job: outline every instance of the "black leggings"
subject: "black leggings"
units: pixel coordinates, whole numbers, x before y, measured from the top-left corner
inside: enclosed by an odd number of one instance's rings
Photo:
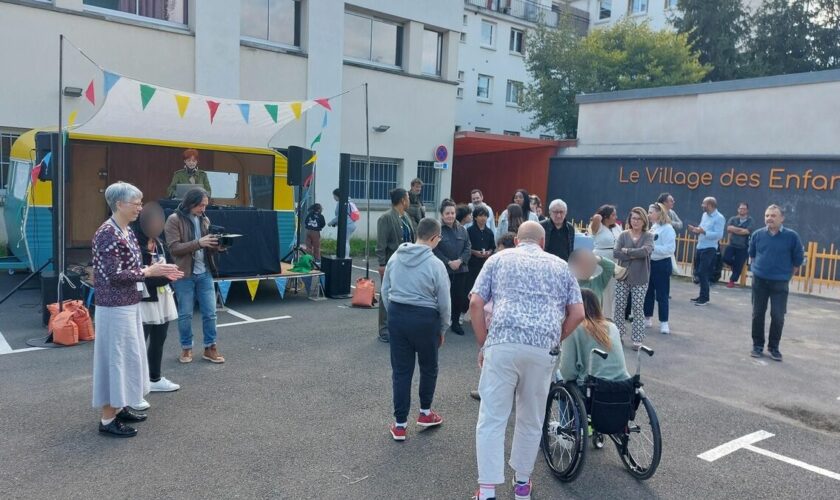
[[[168,322],[160,325],[143,324],[143,328],[148,347],[147,352],[150,382],[155,382],[159,381],[161,377],[161,363],[163,351],[163,346],[167,336]]]

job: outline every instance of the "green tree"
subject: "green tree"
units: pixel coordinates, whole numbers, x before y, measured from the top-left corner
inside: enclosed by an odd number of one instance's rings
[[[743,48],[750,36],[749,15],[741,0],[678,0],[678,15],[671,21],[679,33],[687,35],[691,47],[699,53],[699,59],[702,64],[710,65],[712,68],[706,76],[706,80],[711,81],[727,80],[747,76],[744,71],[745,63]]]
[[[815,24],[814,43],[818,67],[822,69],[831,69],[840,67],[840,0],[813,0],[810,5],[813,20]]]
[[[638,24],[632,20],[626,20],[604,29],[596,29],[581,38],[566,20],[556,29],[540,27],[529,36],[526,64],[532,78],[521,102],[523,109],[533,114],[532,128],[545,127],[564,137],[575,137],[577,129],[578,106],[574,98],[579,94],[694,83],[702,80],[710,68],[699,63],[696,53],[691,52],[686,35],[677,34],[670,30],[652,31],[647,23]]]
[[[756,12],[752,20],[753,35],[748,44],[747,52],[752,73],[758,75],[774,75],[813,71],[819,68],[815,43],[817,26],[813,21],[806,0],[767,0]]]

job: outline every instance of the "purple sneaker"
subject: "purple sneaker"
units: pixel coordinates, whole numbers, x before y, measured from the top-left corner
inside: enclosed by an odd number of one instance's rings
[[[528,483],[523,484],[515,481],[516,479],[512,480],[514,489],[515,499],[518,500],[531,500],[532,483],[530,479],[529,479]]]

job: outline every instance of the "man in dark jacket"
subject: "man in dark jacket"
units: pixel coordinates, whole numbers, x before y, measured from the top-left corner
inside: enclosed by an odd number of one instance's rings
[[[408,214],[411,218],[416,226],[426,215],[421,195],[423,183],[419,177],[411,181],[409,196],[409,206],[407,210]]]
[[[545,232],[545,251],[546,251],[566,261],[568,261],[571,254],[574,250],[575,232],[574,227],[570,222],[566,221],[567,207],[566,203],[560,199],[554,199],[549,206],[549,218],[541,222]]]
[[[391,257],[402,243],[414,243],[416,239],[416,227],[413,221],[406,212],[409,206],[409,196],[407,190],[400,188],[396,188],[390,192],[392,208],[379,217],[377,224],[377,238],[376,255],[378,260],[380,277],[384,277],[385,267]],[[380,300],[379,311],[379,340],[383,342],[389,342],[389,334],[387,324],[387,310]]]

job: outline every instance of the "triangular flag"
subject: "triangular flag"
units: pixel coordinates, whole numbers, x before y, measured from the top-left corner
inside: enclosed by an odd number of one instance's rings
[[[142,107],[145,111],[145,109],[152,98],[156,91],[155,87],[143,84],[140,84],[140,91],[141,95]]]
[[[180,118],[183,118],[187,108],[190,101],[190,97],[183,95],[177,94],[174,96],[177,103],[178,110]]]
[[[329,103],[329,99],[325,98],[318,98],[320,99],[315,99],[314,101],[323,107],[328,110],[331,110],[331,107]]]
[[[225,303],[231,286],[231,281],[226,280],[224,281],[218,281],[217,283],[221,297],[222,303],[223,304]]]
[[[314,147],[314,145],[320,142],[321,140],[322,135],[320,132],[313,140],[310,146],[310,149]]]
[[[69,114],[68,121],[68,126],[71,127],[74,125],[78,114],[78,110],[74,110]]]
[[[287,284],[287,279],[285,278],[275,278],[275,283],[277,287],[278,293],[280,294],[281,298],[284,298]]]
[[[310,185],[314,177],[314,171],[313,169],[313,173],[308,176],[304,181],[303,186],[308,188]]]
[[[302,103],[300,102],[293,102],[289,105],[295,117],[295,119],[299,119],[301,117],[301,113]]]
[[[249,123],[250,104],[243,103],[239,103],[238,106],[245,122],[246,124]]]
[[[328,121],[328,113],[326,112],[324,112],[324,114],[322,122],[322,129],[325,128],[326,128]]]
[[[105,71],[104,74],[104,85],[105,95],[107,95],[115,84],[120,78],[120,76],[116,74]]]
[[[209,109],[210,115],[210,121],[212,125],[214,118],[220,103],[208,99],[207,104]]]
[[[308,165],[315,163],[317,159],[317,153],[314,153],[311,158],[304,164],[305,166]]]
[[[277,123],[278,110],[278,106],[273,104],[267,104],[266,103],[265,108],[275,123]]]
[[[85,96],[89,101],[92,105],[95,105],[95,102],[94,83],[92,79],[85,92]]]
[[[255,298],[256,293],[259,285],[259,279],[249,279],[247,280],[246,281],[247,285],[251,298],[252,302]]]

